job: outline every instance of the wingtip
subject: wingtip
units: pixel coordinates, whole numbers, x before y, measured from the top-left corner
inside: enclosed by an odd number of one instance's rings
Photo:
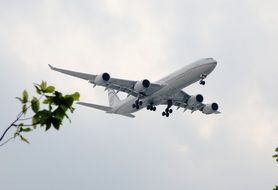
[[[48,66],[51,67],[49,68],[53,70],[54,68],[52,65],[48,64]]]

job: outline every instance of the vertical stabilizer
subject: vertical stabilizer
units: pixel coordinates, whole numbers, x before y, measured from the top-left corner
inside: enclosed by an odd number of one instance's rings
[[[121,101],[117,95],[114,90],[110,89],[108,89],[108,93],[109,105],[110,107],[114,107],[115,105],[119,104],[120,100]]]

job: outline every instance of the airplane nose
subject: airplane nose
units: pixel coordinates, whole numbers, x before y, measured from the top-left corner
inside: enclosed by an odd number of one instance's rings
[[[210,61],[209,59],[210,64],[216,66],[217,65],[217,61],[215,59],[211,58],[210,57]]]
[[[214,70],[217,64],[217,61],[213,60],[209,65],[210,65],[211,71]]]
[[[212,65],[215,66],[217,65],[217,61],[215,59],[211,58],[208,58],[204,59],[208,61],[206,62]]]

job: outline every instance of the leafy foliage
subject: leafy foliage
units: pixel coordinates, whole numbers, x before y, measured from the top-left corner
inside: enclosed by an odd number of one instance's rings
[[[66,118],[70,120],[67,114],[68,110],[72,113],[74,112],[74,108],[72,106],[74,102],[79,100],[80,94],[77,92],[70,94],[63,95],[61,92],[57,91],[54,86],[48,86],[46,82],[44,80],[39,84],[35,84],[36,93],[41,97],[33,97],[30,101],[28,91],[24,90],[21,97],[15,98],[18,99],[22,105],[21,111],[17,118],[6,130],[0,139],[0,143],[2,141],[7,131],[11,129],[11,127],[15,127],[16,131],[12,138],[20,137],[21,140],[27,143],[29,143],[28,139],[23,136],[23,133],[27,133],[33,131],[38,126],[45,128],[46,131],[52,128],[59,130],[62,125],[64,118]],[[31,117],[26,118],[26,114],[31,115]],[[2,145],[7,142],[0,144]]]
[[[272,156],[274,157],[272,158],[275,158],[278,163],[278,146],[275,150],[276,154]],[[272,189],[274,190],[278,190],[278,186],[276,186]]]
[[[272,156],[274,157],[272,158],[275,158],[278,163],[278,146],[275,150],[276,154]]]

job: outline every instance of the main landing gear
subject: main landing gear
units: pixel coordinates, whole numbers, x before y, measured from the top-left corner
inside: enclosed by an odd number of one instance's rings
[[[135,107],[137,110],[141,107],[139,106],[142,106],[143,102],[138,99],[137,99],[133,105],[132,106],[133,110]]]
[[[170,109],[172,105],[172,100],[168,100],[167,103],[167,109],[166,107],[165,111],[162,112],[162,116],[164,116],[169,117],[169,116],[173,111],[174,110]]]
[[[205,81],[203,80],[207,77],[206,76],[205,74],[201,74],[200,77],[201,79],[199,83],[201,85],[205,85]]]
[[[156,107],[154,106],[152,105],[154,104],[150,104],[147,106],[147,110],[154,111],[156,111]]]

